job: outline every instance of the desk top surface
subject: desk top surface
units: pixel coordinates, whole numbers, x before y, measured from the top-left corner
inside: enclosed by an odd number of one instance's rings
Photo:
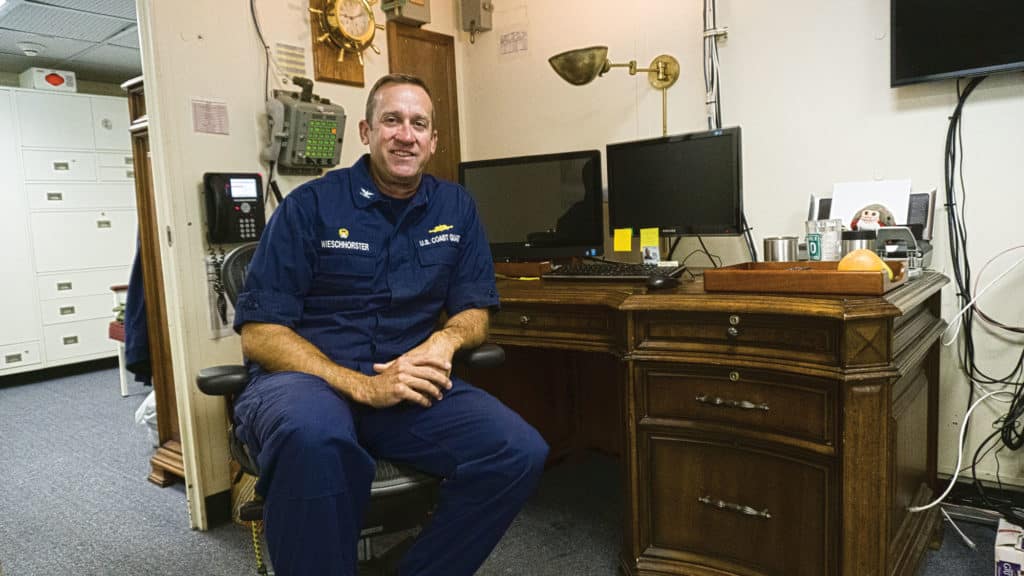
[[[928,271],[919,278],[900,286],[881,296],[810,294],[806,295],[755,293],[705,292],[702,278],[691,281],[683,281],[676,287],[666,290],[650,291],[642,282],[621,282],[499,279],[497,286],[503,306],[520,305],[602,306],[624,311],[672,310],[679,311],[702,311],[725,310],[752,313],[781,313],[832,317],[846,319],[861,317],[896,316],[911,309],[930,297],[949,281],[946,277],[936,272]]]

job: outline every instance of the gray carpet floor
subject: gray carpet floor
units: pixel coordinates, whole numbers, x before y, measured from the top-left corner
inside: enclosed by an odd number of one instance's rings
[[[228,523],[203,533],[189,529],[184,489],[180,484],[162,489],[146,481],[151,446],[147,430],[134,422],[134,412],[149,390],[133,383],[130,397],[119,397],[117,371],[104,368],[40,381],[25,376],[0,378],[0,576],[242,575],[254,573],[248,530]],[[614,459],[590,453],[547,470],[539,490],[478,574],[482,576],[610,576],[616,574],[621,520],[619,466]],[[949,528],[940,550],[928,552],[917,576],[993,574],[994,526],[960,523],[979,548],[972,553]]]

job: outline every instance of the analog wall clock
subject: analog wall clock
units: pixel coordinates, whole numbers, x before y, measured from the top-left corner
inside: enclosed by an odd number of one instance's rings
[[[316,36],[316,43],[333,47],[337,52],[337,62],[344,62],[347,53],[356,56],[361,66],[363,65],[363,51],[369,48],[379,55],[381,51],[372,43],[377,29],[384,30],[383,26],[376,23],[372,7],[378,0],[324,0],[320,8],[311,7],[309,11],[316,16],[320,34]]]

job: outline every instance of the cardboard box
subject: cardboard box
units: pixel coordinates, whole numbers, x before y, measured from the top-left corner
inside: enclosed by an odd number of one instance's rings
[[[59,70],[40,68],[30,68],[19,74],[19,82],[21,87],[44,90],[67,92],[77,92],[77,84],[74,72]]]
[[[1024,545],[1022,545],[1022,536],[1024,536],[1024,529],[1001,518],[999,522],[995,542],[995,576],[1024,576]]]

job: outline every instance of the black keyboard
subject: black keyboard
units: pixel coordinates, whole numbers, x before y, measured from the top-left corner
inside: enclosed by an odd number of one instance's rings
[[[610,281],[624,280],[629,281],[644,281],[653,276],[677,277],[685,270],[683,266],[670,267],[647,264],[604,262],[602,263],[585,263],[564,265],[541,276],[546,280],[587,280]]]

